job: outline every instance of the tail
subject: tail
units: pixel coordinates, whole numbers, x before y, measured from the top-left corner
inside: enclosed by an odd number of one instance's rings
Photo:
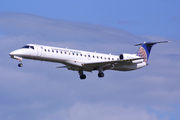
[[[150,53],[152,46],[158,43],[166,43],[170,41],[162,41],[160,42],[145,42],[138,44],[134,45],[137,46],[141,45],[141,46],[137,52],[136,55],[141,57],[144,58],[145,58],[144,61],[145,62],[147,63],[149,58]]]

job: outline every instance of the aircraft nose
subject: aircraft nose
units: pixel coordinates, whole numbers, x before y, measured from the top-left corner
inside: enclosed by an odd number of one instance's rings
[[[27,55],[27,52],[21,49],[16,49],[18,50],[15,50],[9,53],[9,54],[11,57],[16,56]]]
[[[15,52],[13,51],[8,54],[11,56],[15,55]]]
[[[18,55],[20,53],[18,52],[20,51],[16,50],[9,53],[10,56]]]

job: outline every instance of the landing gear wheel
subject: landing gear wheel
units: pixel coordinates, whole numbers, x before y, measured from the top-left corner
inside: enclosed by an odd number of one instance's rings
[[[22,67],[23,65],[24,64],[20,63],[19,62],[18,67]]]
[[[80,79],[86,79],[86,75],[82,74],[84,75],[80,75]]]
[[[104,73],[98,73],[98,76],[99,78],[104,77]]]

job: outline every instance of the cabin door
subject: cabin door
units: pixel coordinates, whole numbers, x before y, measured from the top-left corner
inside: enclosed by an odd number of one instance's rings
[[[42,56],[42,49],[44,49],[40,46],[37,46],[37,56]]]

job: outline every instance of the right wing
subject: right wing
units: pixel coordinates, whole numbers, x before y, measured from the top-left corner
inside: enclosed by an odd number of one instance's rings
[[[78,71],[79,69],[83,69],[83,70],[91,72],[91,71],[95,70],[99,67],[101,66],[101,67],[105,69],[109,69],[114,66],[123,65],[131,64],[135,64],[138,63],[133,61],[137,61],[142,62],[144,61],[142,60],[146,58],[144,58],[135,58],[131,59],[118,60],[110,61],[98,62],[84,63],[80,65],[79,64],[75,65],[77,64],[71,64],[70,61],[67,65],[67,63],[62,63],[66,65],[67,66],[55,67],[58,68],[67,68],[69,70],[73,70]]]
[[[118,60],[112,61],[99,62],[85,63],[81,65],[84,66],[86,68],[92,68],[92,69],[100,66],[105,67],[115,65],[121,65],[125,64],[123,65],[128,64],[134,64],[133,60],[134,61],[137,60],[142,60],[145,58],[135,58],[133,59]]]

